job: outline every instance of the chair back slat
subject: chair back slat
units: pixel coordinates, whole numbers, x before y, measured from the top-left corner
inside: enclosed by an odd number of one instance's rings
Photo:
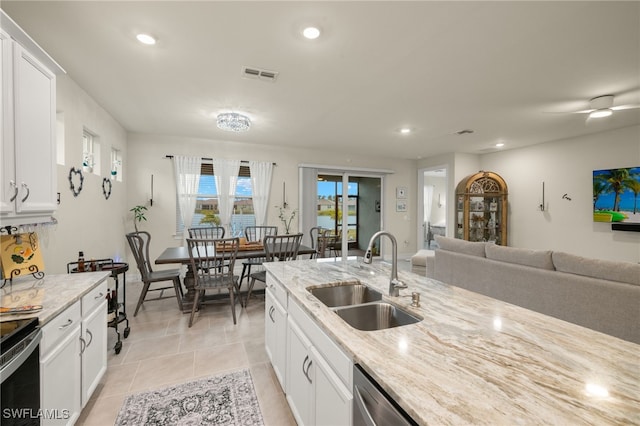
[[[153,271],[149,258],[149,249],[151,237],[149,233],[145,231],[139,231],[126,234],[126,237],[132,252],[142,279],[144,281],[148,279]]]
[[[277,235],[269,235],[264,237],[263,242],[267,262],[280,261],[286,261],[295,260],[297,257],[301,241],[303,236],[302,232],[297,234]]]
[[[202,286],[206,283],[212,283],[219,282],[222,287],[223,282],[228,284],[228,279],[233,280],[233,273],[239,245],[239,238],[217,239],[193,239],[189,238],[187,242],[190,258],[191,267],[194,274],[196,288]]]
[[[247,226],[245,229],[245,237],[247,241],[255,242],[256,241],[263,241],[265,236],[277,235],[278,231],[277,226]]]
[[[204,227],[193,227],[188,229],[189,238],[196,239],[219,239],[224,238],[225,234],[225,228],[218,226],[208,226]]]

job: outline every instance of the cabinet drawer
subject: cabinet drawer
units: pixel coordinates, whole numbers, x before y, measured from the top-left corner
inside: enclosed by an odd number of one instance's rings
[[[352,374],[353,364],[351,359],[344,352],[316,323],[300,306],[291,300],[288,307],[288,313],[295,321],[311,342],[316,349],[330,365],[332,369],[348,389],[352,389]]]
[[[88,293],[82,297],[82,317],[86,316],[94,310],[99,305],[106,300],[107,292],[107,283],[105,278],[101,283]]]
[[[270,272],[267,272],[267,285],[271,291],[276,300],[286,309],[287,307],[287,292],[281,284],[272,276]]]
[[[45,354],[64,338],[81,325],[81,312],[80,301],[77,301],[42,327],[41,354]]]

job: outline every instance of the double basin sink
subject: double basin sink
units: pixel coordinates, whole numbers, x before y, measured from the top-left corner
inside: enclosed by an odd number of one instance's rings
[[[381,293],[357,281],[351,281],[335,284],[310,287],[306,289],[351,326],[357,329],[365,331],[371,331],[385,329],[416,323],[423,320],[403,309],[383,301]]]

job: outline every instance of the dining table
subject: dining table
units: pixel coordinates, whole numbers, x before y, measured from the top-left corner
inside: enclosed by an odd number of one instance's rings
[[[183,281],[186,289],[182,299],[183,313],[190,313],[192,309],[195,297],[194,282],[194,275],[191,263],[188,247],[183,246],[177,247],[167,247],[154,262],[158,265],[175,264],[187,265],[187,270]],[[250,243],[245,245],[241,244],[236,255],[236,259],[257,259],[266,257],[266,252],[262,244],[256,243]],[[310,247],[300,244],[297,256],[312,255],[316,254],[316,250]]]

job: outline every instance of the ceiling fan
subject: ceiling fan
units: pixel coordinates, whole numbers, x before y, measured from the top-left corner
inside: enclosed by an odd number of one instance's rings
[[[640,105],[632,105],[634,104],[627,105],[613,106],[614,99],[614,95],[603,95],[590,99],[589,103],[590,109],[570,112],[572,113],[589,114],[588,118],[600,118],[607,117],[613,114],[614,111],[638,108],[640,108]]]

